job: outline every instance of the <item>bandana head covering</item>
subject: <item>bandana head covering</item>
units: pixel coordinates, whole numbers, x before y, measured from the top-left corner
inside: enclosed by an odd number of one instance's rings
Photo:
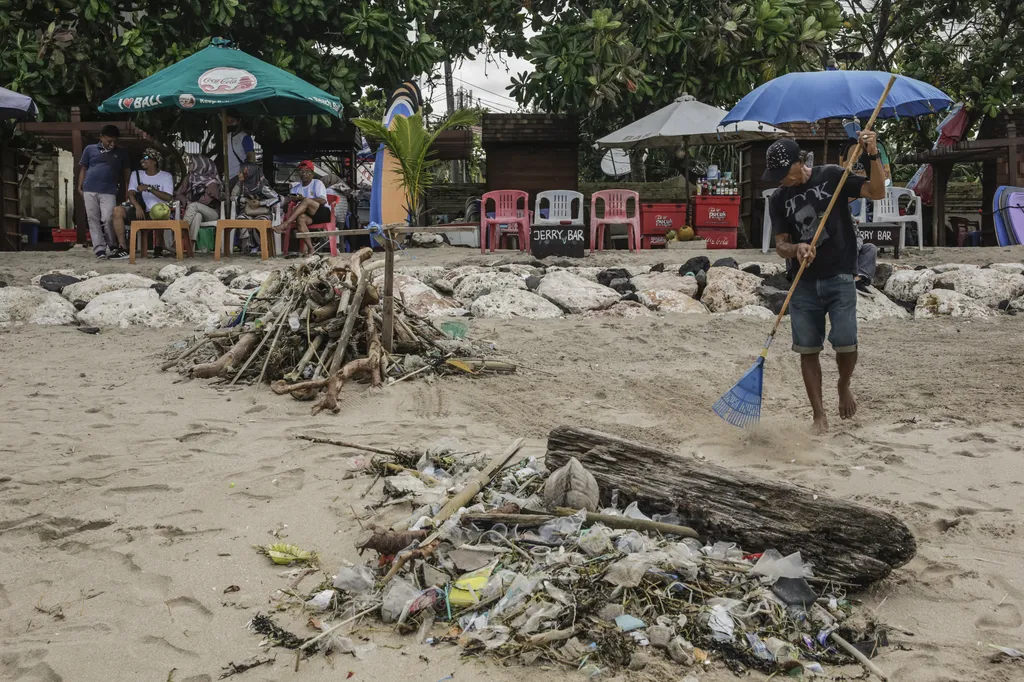
[[[202,196],[206,191],[208,186],[213,182],[222,187],[222,182],[219,177],[217,169],[212,160],[201,154],[195,153],[187,155],[187,162],[190,196]]]
[[[144,158],[148,158],[153,160],[159,165],[162,159],[161,153],[156,149],[152,147],[147,147],[144,152]]]

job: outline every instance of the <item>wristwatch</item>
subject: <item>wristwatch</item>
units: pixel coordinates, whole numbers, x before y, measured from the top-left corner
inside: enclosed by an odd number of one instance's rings
[[[880,153],[876,153],[871,155],[867,155],[867,159],[870,161],[878,160],[880,157]]]

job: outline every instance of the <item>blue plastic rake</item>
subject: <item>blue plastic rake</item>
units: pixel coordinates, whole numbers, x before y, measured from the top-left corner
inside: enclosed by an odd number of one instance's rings
[[[790,287],[788,294],[775,320],[774,326],[754,364],[729,391],[724,394],[713,406],[713,411],[728,423],[743,428],[755,425],[759,422],[761,410],[764,366],[768,351],[787,309],[796,287],[807,265],[807,261],[802,261]],[[845,169],[826,209],[820,219],[818,228],[810,241],[812,248],[816,245],[825,224],[839,197],[853,165],[862,155],[859,141],[848,157]],[[894,74],[888,82],[871,116],[863,130],[870,131],[896,79]]]

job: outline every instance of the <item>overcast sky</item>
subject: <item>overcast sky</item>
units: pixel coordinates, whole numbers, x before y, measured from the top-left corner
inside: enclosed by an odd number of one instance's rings
[[[514,58],[507,58],[508,73],[503,63],[486,62],[482,56],[472,60],[467,60],[453,70],[454,87],[456,92],[460,86],[472,92],[474,103],[478,98],[481,105],[495,112],[507,113],[517,111],[518,105],[508,92],[512,77],[533,69],[525,60]],[[431,99],[434,114],[442,114],[447,112],[443,79],[431,94],[428,87],[424,92],[424,99]]]

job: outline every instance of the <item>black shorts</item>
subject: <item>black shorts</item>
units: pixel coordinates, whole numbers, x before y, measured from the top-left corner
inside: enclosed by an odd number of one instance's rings
[[[316,224],[329,223],[331,220],[331,211],[329,205],[325,204],[320,206],[312,216],[312,224]]]
[[[143,215],[139,216],[134,205],[130,202],[125,202],[121,204],[125,209],[125,223],[128,224],[135,220],[147,220],[149,219],[148,215],[144,213]]]

